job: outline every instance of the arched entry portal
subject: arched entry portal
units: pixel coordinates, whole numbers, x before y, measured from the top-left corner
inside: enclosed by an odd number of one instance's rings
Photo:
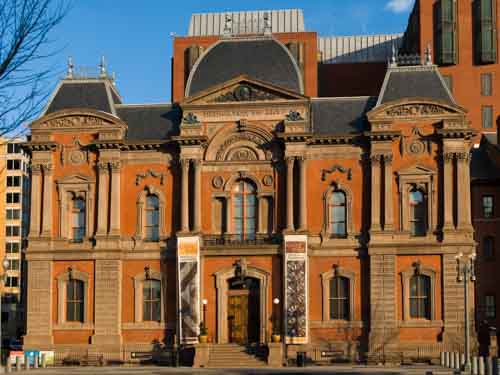
[[[227,309],[228,339],[230,343],[246,344],[259,342],[260,313],[259,309],[260,303],[260,283],[258,279],[250,278],[244,278],[236,277],[228,280],[228,305]]]
[[[253,319],[258,327],[253,329],[258,332],[250,332],[262,343],[266,342],[266,329],[267,313],[268,309],[267,305],[269,293],[269,273],[258,268],[249,265],[245,267],[245,274],[243,278],[238,273],[237,267],[234,266],[226,268],[215,273],[217,294],[217,343],[222,344],[231,342],[229,332],[229,306],[230,296],[249,295],[243,299],[243,304],[246,298],[250,299],[250,292],[253,288],[253,293],[257,293],[258,297],[252,295],[252,301],[258,300],[258,319]],[[256,284],[250,285],[250,289],[245,290],[234,285],[235,278],[245,282],[249,281]],[[237,298],[232,298],[233,303],[238,303]],[[242,307],[233,306],[235,310],[237,308],[241,311]],[[252,313],[257,313],[257,309]]]

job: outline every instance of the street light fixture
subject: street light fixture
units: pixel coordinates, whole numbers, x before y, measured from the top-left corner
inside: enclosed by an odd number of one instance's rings
[[[475,252],[467,256],[460,252],[456,257],[457,267],[457,282],[463,282],[464,286],[464,317],[465,321],[464,325],[465,337],[465,362],[463,366],[463,371],[467,373],[471,372],[470,350],[469,305],[469,282],[474,282],[476,279],[474,265],[474,263],[476,256]]]
[[[273,313],[274,318],[273,327],[273,334],[276,335],[280,335],[280,333],[278,329],[278,315],[277,317],[278,306],[280,302],[279,298],[274,298],[273,301],[274,306]]]

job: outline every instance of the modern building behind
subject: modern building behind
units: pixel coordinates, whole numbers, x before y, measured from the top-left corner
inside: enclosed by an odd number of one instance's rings
[[[9,263],[5,273],[2,301],[2,327],[3,337],[18,337],[23,333],[24,325],[24,303],[22,292],[24,286],[23,271],[24,252],[29,224],[29,206],[30,194],[29,171],[29,157],[22,148],[22,143],[26,142],[26,138],[18,137],[14,138],[0,138],[0,184],[1,188],[0,219],[1,230],[0,241],[0,260],[7,259]]]

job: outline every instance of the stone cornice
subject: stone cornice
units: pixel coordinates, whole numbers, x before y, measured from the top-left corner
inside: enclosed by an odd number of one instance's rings
[[[28,142],[22,144],[23,148],[24,148],[30,151],[52,151],[54,150],[58,147],[58,143],[52,142]]]
[[[371,142],[372,141],[390,141],[398,139],[401,135],[401,131],[392,131],[378,132],[380,131],[374,132],[368,131],[363,133],[365,137],[369,138]]]

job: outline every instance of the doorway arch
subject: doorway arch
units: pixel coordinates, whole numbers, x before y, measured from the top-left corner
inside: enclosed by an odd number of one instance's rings
[[[236,266],[232,266],[223,269],[215,273],[217,296],[217,344],[224,344],[229,342],[227,321],[228,319],[228,301],[229,281],[235,277]],[[269,288],[269,273],[254,266],[248,265],[246,271],[245,277],[255,279],[259,281],[259,311],[260,315],[259,324],[259,337],[260,343],[266,343],[266,327],[267,319]]]

